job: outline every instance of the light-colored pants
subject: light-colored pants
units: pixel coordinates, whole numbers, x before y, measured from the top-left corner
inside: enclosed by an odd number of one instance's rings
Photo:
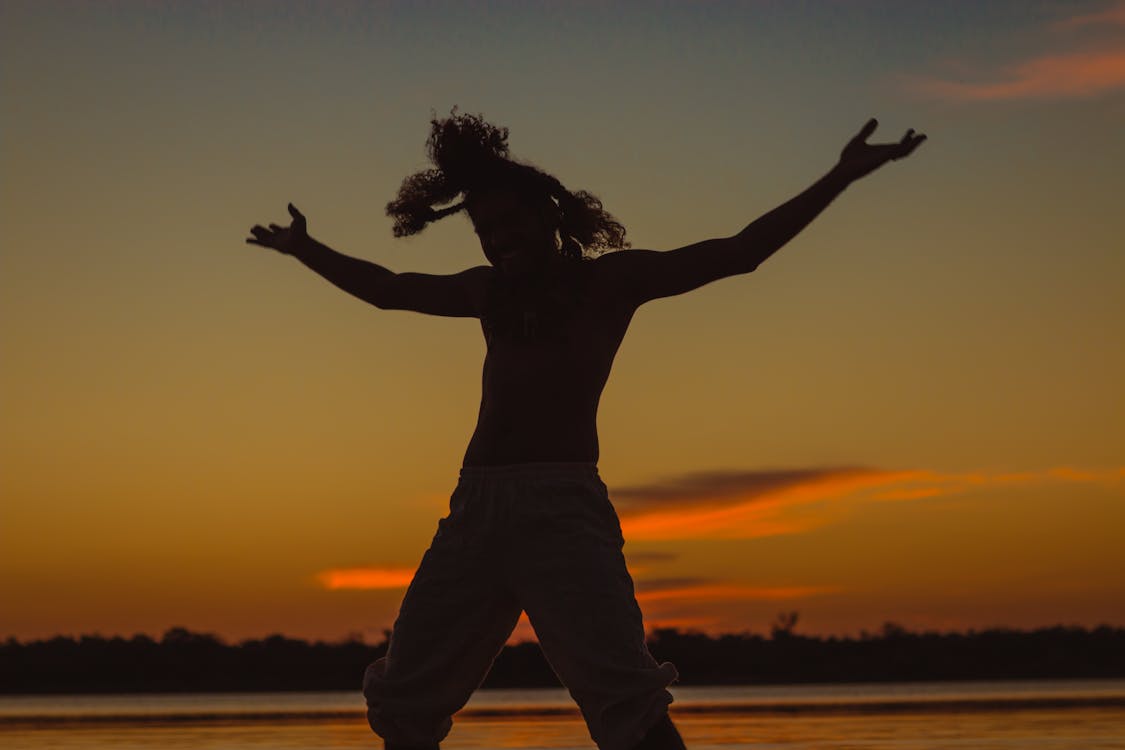
[[[463,468],[446,517],[442,518],[401,604],[386,655],[368,667],[363,681],[370,725],[386,742],[430,747],[444,739],[452,727],[452,717],[480,685],[525,609],[547,660],[579,706],[591,736],[601,750],[631,750],[666,712],[673,698],[666,688],[679,677],[672,663],[657,663],[646,647],[641,613],[622,552],[623,541],[619,520],[593,463],[531,463],[505,466]]]

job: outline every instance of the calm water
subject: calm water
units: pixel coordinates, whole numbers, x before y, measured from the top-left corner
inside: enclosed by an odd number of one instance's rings
[[[873,748],[884,750],[983,750],[1125,749],[1125,680],[867,684],[705,688],[673,687],[673,716],[691,750],[739,746],[793,750]],[[365,725],[362,697],[356,692],[315,693],[68,696],[0,696],[0,746],[8,750],[92,750],[162,748],[321,750],[327,748],[381,748],[381,742]],[[479,691],[460,714],[442,748],[594,748],[569,694],[560,689]]]

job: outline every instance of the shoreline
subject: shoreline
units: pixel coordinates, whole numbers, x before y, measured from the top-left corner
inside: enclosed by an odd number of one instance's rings
[[[938,714],[1037,711],[1061,711],[1083,709],[1125,709],[1125,685],[1118,690],[1104,694],[1092,693],[1069,695],[1047,690],[1037,695],[994,694],[942,696],[926,695],[904,696],[768,696],[713,699],[682,694],[671,704],[670,711],[674,717],[698,717],[792,715]],[[29,707],[27,713],[0,709],[0,730],[78,727],[187,725],[302,724],[365,721],[361,697],[357,693],[355,709],[284,707],[273,709],[220,708],[200,710],[199,706],[186,706],[181,710],[166,706],[148,709],[98,711],[89,706],[55,711]],[[456,714],[458,720],[479,721],[514,719],[581,719],[581,714],[574,703],[539,700],[530,695],[517,705],[467,706]],[[206,694],[178,694],[188,698]],[[45,696],[18,696],[25,698],[41,698]]]

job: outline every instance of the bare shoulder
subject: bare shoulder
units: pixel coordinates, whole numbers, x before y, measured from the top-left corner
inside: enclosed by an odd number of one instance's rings
[[[662,253],[654,250],[638,249],[622,249],[600,255],[591,262],[591,273],[596,289],[623,301],[631,301],[639,305],[643,277],[648,273],[647,269]]]
[[[468,289],[476,290],[478,288],[482,289],[486,287],[495,270],[491,265],[479,265],[463,270],[456,275]]]
[[[644,263],[646,259],[659,253],[660,251],[629,248],[610,251],[597,256],[593,261],[594,267],[599,269],[599,273],[608,274],[622,273],[633,267],[638,263]]]
[[[655,299],[683,294],[725,277],[754,270],[757,264],[753,255],[745,251],[734,237],[716,237],[665,251],[630,249],[609,253],[597,259],[600,280],[636,305]]]

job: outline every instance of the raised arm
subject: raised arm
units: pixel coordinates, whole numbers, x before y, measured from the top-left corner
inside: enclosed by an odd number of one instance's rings
[[[268,247],[284,254],[292,256],[339,288],[379,308],[409,310],[435,315],[457,317],[479,317],[489,266],[474,267],[454,275],[435,275],[416,273],[395,273],[377,264],[342,254],[308,236],[306,218],[290,203],[288,208],[293,220],[289,228],[270,223],[269,229],[256,225],[250,231],[253,237],[245,239],[247,243]]]
[[[733,236],[706,240],[670,251],[624,250],[603,256],[597,261],[618,287],[638,305],[648,300],[685,293],[717,279],[752,271],[795,236],[817,216],[850,184],[890,160],[902,158],[912,152],[926,137],[909,130],[898,143],[886,144],[867,144],[866,139],[875,129],[878,121],[871,119],[843,149],[840,160],[831,170],[800,194],[760,217]]]

